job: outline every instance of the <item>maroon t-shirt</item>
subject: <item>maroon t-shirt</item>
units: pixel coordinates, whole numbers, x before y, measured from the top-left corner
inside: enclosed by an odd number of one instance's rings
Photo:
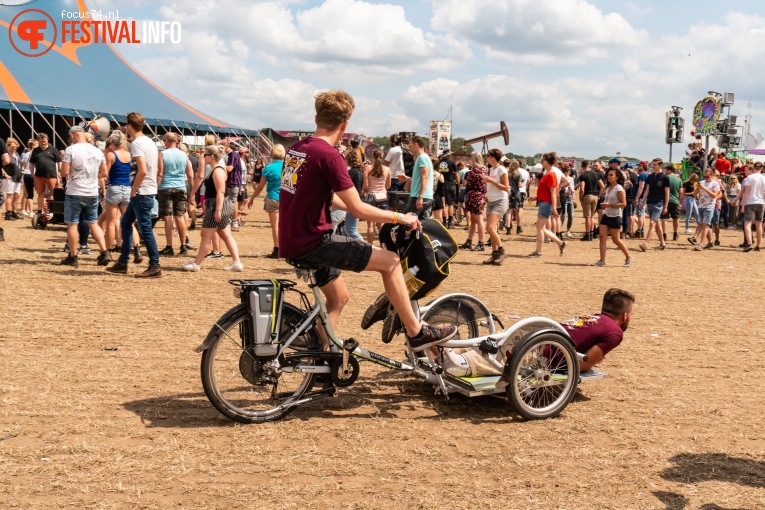
[[[285,158],[282,174],[279,204],[279,225],[280,239],[279,254],[281,258],[292,258],[305,254],[317,246],[326,232],[332,229],[330,209],[333,192],[341,192],[354,186],[343,156],[323,139],[308,137],[295,143],[288,152]]]
[[[592,346],[598,345],[602,351],[604,356],[620,344],[623,338],[623,332],[616,322],[608,316],[600,314],[584,315],[560,323],[573,340],[575,344],[577,352],[585,354]]]

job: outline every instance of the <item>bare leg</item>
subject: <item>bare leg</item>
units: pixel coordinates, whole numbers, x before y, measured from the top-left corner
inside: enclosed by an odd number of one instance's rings
[[[500,237],[497,232],[497,228],[500,217],[498,214],[492,213],[488,215],[486,229],[488,232],[490,239],[491,246],[494,251],[498,250],[501,246],[501,241]]]
[[[166,246],[172,247],[173,243],[173,216],[165,216],[163,219],[164,223],[164,227],[166,239]]]
[[[610,229],[609,228],[612,240],[616,246],[620,249],[628,260],[630,256],[629,251],[625,244],[620,238],[620,229]],[[605,253],[605,248],[602,248],[602,253]]]
[[[221,251],[221,247],[220,238],[216,230],[213,234],[212,237],[212,251],[216,253],[220,253]]]
[[[106,247],[104,235],[103,231],[97,222],[89,224],[91,232],[92,237],[96,242],[101,252],[106,251]]]
[[[215,229],[209,228],[201,228],[201,239],[200,244],[196,258],[194,262],[198,265],[202,266],[201,265],[204,259],[207,254],[212,238]]]
[[[374,246],[372,255],[365,271],[374,271],[381,274],[386,294],[402,322],[409,337],[413,337],[420,333],[421,326],[412,309],[398,256],[394,253]]]
[[[599,242],[600,262],[606,263],[607,240],[609,228],[605,225],[601,224],[599,227]]]
[[[67,241],[69,249],[69,255],[73,257],[77,255],[77,249],[79,236],[78,229],[78,224],[77,223],[73,224],[67,224]]]
[[[236,241],[231,234],[230,229],[230,225],[227,225],[225,229],[217,229],[217,233],[220,239],[224,242],[232,257],[235,264],[240,262],[238,251],[238,247]]]
[[[274,247],[278,249],[279,245],[278,231],[279,213],[277,212],[269,212],[269,220],[271,225],[271,229],[273,242]],[[368,224],[372,226],[372,242],[369,243],[373,245],[374,235],[374,228],[373,224]]]
[[[471,217],[471,230],[474,223],[477,227],[478,235],[478,239],[479,243],[483,243],[485,234],[484,227],[484,222],[482,214],[472,214]]]
[[[179,237],[179,245],[184,246],[186,242],[187,227],[187,223],[185,215],[183,216],[175,216],[174,218]],[[169,242],[172,243],[172,241]]]
[[[342,277],[340,276],[334,280],[320,288],[325,297],[325,304],[329,321],[336,336],[338,336],[337,327],[338,318],[347,303],[349,299],[349,294]],[[318,331],[322,340],[323,350],[328,350],[329,346],[329,342],[322,327]]]

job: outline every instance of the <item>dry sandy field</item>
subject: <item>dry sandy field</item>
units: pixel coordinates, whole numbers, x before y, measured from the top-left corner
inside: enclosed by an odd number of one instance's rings
[[[78,270],[59,267],[65,235],[61,226],[35,232],[27,221],[5,222],[6,242],[0,244],[0,280],[3,284],[0,337],[0,508],[152,509],[157,508],[236,509],[240,508],[657,509],[765,509],[765,452],[763,320],[756,312],[763,287],[765,253],[739,253],[740,233],[723,231],[721,248],[693,253],[684,236],[664,251],[639,252],[636,241],[627,241],[636,258],[632,268],[621,268],[622,255],[610,248],[608,268],[589,267],[597,258],[597,244],[572,241],[563,257],[548,243],[540,259],[523,258],[532,250],[532,208],[527,206],[526,234],[503,236],[509,256],[500,268],[480,264],[490,253],[460,252],[452,265],[452,275],[435,295],[455,291],[474,293],[508,326],[514,316],[542,315],[561,320],[598,310],[603,292],[614,285],[635,293],[638,303],[624,343],[601,363],[610,378],[582,384],[574,400],[557,419],[526,422],[499,398],[437,397],[425,383],[365,363],[358,383],[333,397],[302,407],[279,423],[242,426],[223,417],[209,403],[201,388],[198,354],[193,351],[219,316],[236,304],[224,267],[230,260],[207,261],[201,273],[184,273],[179,258],[163,258],[164,277],[147,281],[107,274],[95,264],[96,255],[83,256]],[[381,344],[379,324],[364,332],[358,326],[362,313],[381,290],[379,276],[348,274],[351,300],[341,319],[340,332],[385,355],[402,359],[403,339]],[[284,262],[263,258],[272,250],[267,220],[260,200],[237,236],[245,267],[244,278],[295,277]],[[461,243],[466,235],[462,228],[452,231]],[[190,240],[196,247],[200,233],[193,231]]]

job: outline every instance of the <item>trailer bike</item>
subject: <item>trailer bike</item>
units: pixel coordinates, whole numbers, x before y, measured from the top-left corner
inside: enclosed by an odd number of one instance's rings
[[[458,335],[437,347],[475,350],[502,375],[485,377],[456,377],[447,373],[431,350],[415,352],[406,343],[406,360],[398,361],[365,349],[354,339],[338,340],[328,319],[326,307],[312,271],[296,268],[296,275],[310,285],[314,302],[290,280],[229,280],[240,303],[219,318],[196,351],[202,353],[201,374],[204,391],[216,409],[230,419],[244,423],[256,423],[279,420],[302,405],[336,395],[339,389],[351,386],[360,374],[360,361],[370,362],[423,380],[446,398],[457,393],[470,397],[491,395],[506,399],[525,419],[543,419],[558,416],[571,401],[582,378],[579,373],[579,360],[587,358],[576,352],[572,340],[558,323],[546,317],[529,317],[499,331],[501,323],[477,297],[466,294],[447,294],[423,306],[412,300],[413,310],[420,319],[433,325],[450,323],[458,327]],[[591,371],[583,377],[594,379],[605,377],[603,372]],[[320,328],[328,342],[328,348],[323,348]]]

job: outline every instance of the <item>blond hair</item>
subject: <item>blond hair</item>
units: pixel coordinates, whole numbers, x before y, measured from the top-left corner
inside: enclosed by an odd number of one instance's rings
[[[285,147],[281,144],[275,144],[272,148],[270,153],[270,157],[274,160],[284,160],[286,152],[285,151]]]
[[[471,166],[483,166],[483,156],[478,152],[474,151],[471,155]]]
[[[206,146],[217,145],[218,141],[217,137],[213,134],[206,134],[204,138],[204,145]]]
[[[204,155],[211,155],[217,162],[220,158],[222,153],[222,147],[216,144],[213,144],[206,146],[203,152]]]
[[[6,146],[13,145],[15,145],[18,149],[20,146],[20,145],[18,141],[14,138],[11,137],[6,140]]]
[[[122,131],[118,130],[113,130],[110,134],[106,141],[107,145],[112,146],[110,147],[116,148],[124,146],[125,142],[126,136]]]
[[[316,123],[317,127],[330,130],[335,130],[343,123],[349,120],[355,107],[355,103],[352,97],[346,92],[339,90],[331,90],[319,94],[315,96]]]
[[[361,157],[358,151],[354,149],[350,149],[352,150],[347,151],[345,157],[347,164],[352,168],[359,168],[362,162]]]

